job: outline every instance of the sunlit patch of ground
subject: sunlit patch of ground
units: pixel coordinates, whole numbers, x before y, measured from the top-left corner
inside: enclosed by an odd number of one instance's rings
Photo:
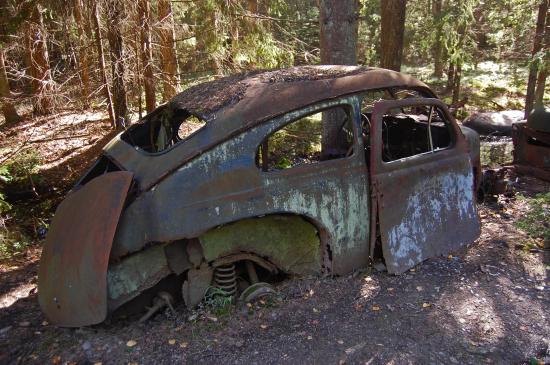
[[[103,112],[89,112],[80,113],[65,112],[51,116],[24,121],[6,130],[1,131],[2,135],[0,146],[0,150],[4,156],[14,155],[28,149],[38,151],[42,160],[41,169],[47,169],[64,162],[89,148],[101,137],[109,132],[111,128]]]

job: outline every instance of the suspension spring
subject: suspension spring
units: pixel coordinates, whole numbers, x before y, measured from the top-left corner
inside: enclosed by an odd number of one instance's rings
[[[237,289],[237,280],[235,268],[235,263],[226,265],[215,267],[214,278],[216,286],[225,292],[227,296],[232,296],[236,295]]]

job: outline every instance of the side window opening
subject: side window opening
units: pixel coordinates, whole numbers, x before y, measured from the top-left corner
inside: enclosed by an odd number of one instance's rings
[[[205,126],[206,122],[191,114],[187,111],[183,109],[174,110],[166,106],[161,106],[151,113],[144,117],[142,121],[128,129],[121,137],[123,140],[133,146],[150,153],[155,153],[163,151],[183,141]]]
[[[383,161],[391,161],[400,158],[406,157],[407,153],[403,151],[409,151],[408,156],[420,153],[426,152],[430,149],[426,138],[415,125],[411,125],[404,127],[397,123],[398,116],[392,124],[390,120],[384,120],[384,141],[389,140],[390,133],[392,136],[391,140],[394,146],[401,146],[402,151],[396,151],[400,148],[390,148],[388,144],[384,144],[387,148],[384,154],[386,159]],[[370,122],[375,104],[380,101],[387,100],[396,100],[414,98],[430,97],[431,95],[425,94],[421,91],[412,89],[395,87],[375,90],[370,90],[361,95],[363,98],[361,108],[361,126],[362,138],[364,143],[367,162],[370,158]],[[433,132],[438,135],[438,141],[444,144],[438,132]],[[408,131],[408,135],[403,135],[403,128]],[[403,157],[393,158],[394,155]],[[400,118],[405,121],[407,118]],[[417,137],[418,133],[422,135]],[[395,136],[400,137],[397,140]]]
[[[304,116],[287,124],[267,137],[258,147],[256,155],[256,165],[264,171],[276,171],[291,168],[302,165],[313,164],[326,160],[344,158],[353,154],[353,130],[351,109],[347,106],[336,106]],[[328,139],[323,140],[322,125],[325,117],[333,127],[328,135]]]
[[[400,108],[391,109],[383,116],[382,137],[383,144],[382,151],[382,158],[384,162],[388,162],[429,152],[434,152],[449,147],[451,143],[450,125],[445,118],[445,115],[438,107],[426,105],[417,105]]]

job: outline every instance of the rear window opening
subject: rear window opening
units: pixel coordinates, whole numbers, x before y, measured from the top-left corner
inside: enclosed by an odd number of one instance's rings
[[[158,153],[168,149],[190,137],[205,126],[206,122],[184,109],[179,109],[175,110],[166,106],[162,106],[143,118],[142,121],[129,128],[126,132],[122,134],[121,139],[127,143],[144,151],[150,153]]]

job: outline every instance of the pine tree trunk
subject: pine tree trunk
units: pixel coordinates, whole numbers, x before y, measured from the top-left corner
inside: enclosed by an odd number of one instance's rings
[[[358,7],[358,0],[320,0],[319,4],[320,10],[319,20],[320,22],[320,42],[321,64],[355,65],[357,62],[356,49],[357,51],[358,19],[357,15]],[[339,149],[341,142],[338,137],[340,128],[336,121],[341,118],[339,111],[329,111],[323,113],[322,120],[322,148],[321,155],[324,157],[331,155],[335,150]]]
[[[33,97],[33,105],[34,111],[40,114],[47,114],[52,112],[54,108],[54,82],[51,75],[51,70],[49,64],[49,55],[48,55],[46,34],[44,30],[41,6],[37,4],[33,7],[27,27],[27,44],[28,60],[30,69],[31,81],[31,90]]]
[[[158,14],[160,26],[159,32],[161,55],[161,59],[163,74],[163,96],[165,101],[170,99],[177,93],[177,83],[178,67],[176,49],[176,45],[174,41],[174,24],[171,4],[169,0],[158,0]]]
[[[400,71],[402,60],[406,10],[406,6],[407,0],[383,0],[381,3],[381,62],[381,67],[397,71]]]
[[[536,55],[542,48],[543,44],[543,38],[545,30],[546,15],[550,6],[550,0],[541,0],[538,10],[537,20],[533,44],[532,55]],[[525,104],[525,118],[526,120],[534,106],[535,92],[537,81],[538,64],[535,62],[531,62],[528,79]]]
[[[128,123],[127,97],[126,90],[125,79],[124,52],[121,25],[121,20],[123,16],[121,0],[109,0],[108,5],[108,39],[111,52],[111,62],[113,93],[113,105],[115,120],[115,129],[124,129]]]
[[[258,12],[258,0],[247,0],[247,9],[250,13],[255,14],[259,13]]]
[[[151,32],[150,27],[151,17],[149,0],[138,0],[139,25],[140,29],[141,53],[142,65],[144,72],[144,84],[146,108],[146,112],[151,112],[156,108],[155,85],[153,66],[153,57],[151,41]]]
[[[455,68],[453,80],[452,97],[452,106],[457,107],[459,103],[461,82],[461,70],[462,64],[458,63]]]
[[[446,91],[452,91],[454,87],[455,81],[455,66],[452,61],[449,61],[449,63],[447,71],[447,78]]]
[[[21,119],[16,110],[15,106],[12,101],[10,87],[5,66],[4,53],[4,49],[0,47],[0,95],[2,107],[2,111],[5,118],[5,122],[8,124],[17,122]]]
[[[83,5],[82,0],[74,0],[74,18],[76,25],[79,42],[78,59],[79,69],[79,73],[82,87],[81,91],[82,101],[85,108],[89,108],[90,83],[88,55],[87,44],[87,40],[85,28],[85,19],[83,16]]]
[[[433,0],[432,7],[432,15],[435,20],[436,24],[435,37],[433,48],[434,68],[434,76],[437,78],[441,78],[443,74],[443,55],[442,32],[442,22],[441,18],[442,6],[442,0]]]
[[[108,81],[106,72],[105,59],[103,48],[103,42],[100,25],[98,5],[97,2],[93,2],[93,16],[95,36],[97,50],[98,54],[98,58],[99,68],[104,94],[107,100],[107,104],[109,117],[112,128],[116,128],[116,124],[115,115],[110,87]]]
[[[535,92],[534,101],[535,105],[539,106],[543,104],[543,98],[546,85],[546,80],[548,76],[550,69],[549,65],[550,63],[550,11],[547,11],[545,24],[544,39],[544,43],[543,50],[545,51],[544,60],[544,65],[539,71],[537,79],[537,83]]]
[[[321,64],[355,65],[357,61],[356,53],[357,45],[358,20],[357,15],[358,4],[357,0],[320,0],[320,42]]]

